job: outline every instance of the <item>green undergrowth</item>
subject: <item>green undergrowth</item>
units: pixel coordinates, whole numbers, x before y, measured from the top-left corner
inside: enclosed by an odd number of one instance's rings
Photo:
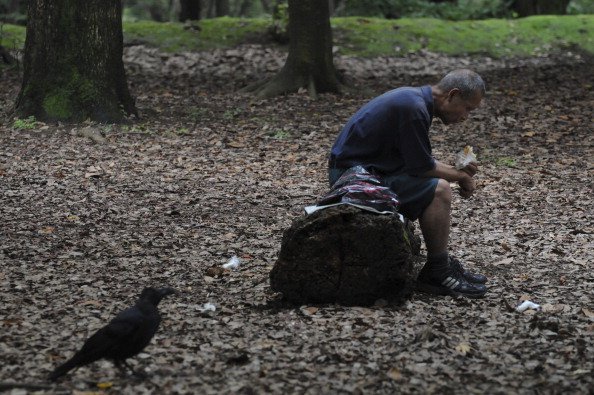
[[[1,45],[9,50],[19,50],[24,48],[25,38],[25,27],[17,25],[5,24],[0,23],[0,45]]]
[[[250,19],[224,17],[213,19],[205,19],[193,24],[163,23],[147,21],[131,22],[125,22],[123,28],[125,41],[135,41],[159,48],[167,52],[194,51],[233,47],[243,42],[254,39],[265,34],[269,21],[265,19]]]
[[[594,15],[572,15],[568,16],[538,16],[515,19],[495,19],[470,21],[450,21],[426,18],[411,19],[407,18],[390,20],[375,18],[347,17],[332,19],[334,42],[339,54],[370,57],[379,56],[396,56],[425,49],[430,51],[453,55],[474,54],[489,55],[495,57],[536,55],[567,47],[577,47],[594,54]],[[218,48],[229,48],[245,42],[262,42],[266,45],[274,45],[266,40],[270,20],[263,18],[249,19],[224,17],[203,20],[191,26],[178,23],[162,23],[146,21],[134,22],[124,22],[124,38],[126,42],[142,43],[169,52],[208,50]],[[23,48],[25,32],[23,27],[5,24],[0,31],[0,42],[7,48]]]
[[[560,48],[577,46],[594,54],[594,15],[582,15],[578,16],[538,16],[516,19],[496,19],[469,21],[448,21],[436,19],[405,19],[391,20],[353,17],[332,19],[336,44],[342,47],[340,53],[361,56],[399,55],[410,52],[416,52],[422,49],[453,55],[470,54],[483,54],[495,57],[536,55]]]

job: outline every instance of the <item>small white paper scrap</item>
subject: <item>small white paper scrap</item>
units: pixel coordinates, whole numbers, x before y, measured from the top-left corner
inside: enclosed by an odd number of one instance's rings
[[[214,304],[210,303],[205,303],[200,307],[199,308],[200,312],[212,311],[216,311],[216,307]]]
[[[516,311],[521,312],[523,312],[528,309],[536,310],[540,310],[541,308],[541,306],[528,300],[526,300],[520,304],[516,307]]]
[[[233,256],[227,263],[222,266],[225,269],[229,269],[233,270],[238,268],[239,267],[241,263],[240,259],[236,256]]]

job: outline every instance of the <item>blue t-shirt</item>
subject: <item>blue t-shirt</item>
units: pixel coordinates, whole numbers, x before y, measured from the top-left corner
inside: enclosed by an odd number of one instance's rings
[[[331,151],[329,164],[331,168],[349,168],[356,165],[362,165],[368,170],[384,175],[393,175],[403,173],[417,175],[433,169],[435,164],[429,139],[429,130],[432,121],[434,105],[430,85],[420,87],[404,87],[389,91],[375,98],[366,104],[355,113],[341,131]]]

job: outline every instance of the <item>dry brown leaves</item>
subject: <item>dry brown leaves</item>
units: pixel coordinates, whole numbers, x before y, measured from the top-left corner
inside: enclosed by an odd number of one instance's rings
[[[31,131],[16,130],[7,116],[0,123],[0,381],[48,385],[44,378],[53,367],[74,352],[88,335],[133,301],[142,287],[153,284],[175,286],[180,294],[161,303],[164,320],[155,340],[131,363],[151,376],[146,382],[120,375],[110,362],[95,363],[70,374],[59,388],[76,393],[226,393],[449,392],[466,393],[586,392],[594,387],[593,242],[592,198],[594,93],[589,62],[576,62],[574,56],[556,65],[538,64],[483,71],[491,94],[474,118],[462,125],[446,127],[435,121],[432,137],[436,157],[450,161],[465,144],[473,145],[481,163],[478,192],[468,202],[455,198],[451,249],[471,268],[490,275],[488,297],[477,301],[416,295],[402,307],[380,303],[370,308],[345,308],[337,305],[287,307],[269,291],[267,275],[278,253],[283,230],[326,190],[326,155],[340,127],[370,95],[399,85],[435,82],[441,70],[429,69],[424,77],[400,72],[376,76],[372,63],[356,82],[371,94],[324,95],[314,102],[304,93],[262,102],[234,93],[231,88],[244,83],[229,79],[226,91],[216,76],[217,65],[203,69],[201,81],[173,74],[160,76],[132,73],[129,80],[145,118],[127,126],[96,126],[107,140],[86,138],[75,126],[51,125]],[[18,92],[18,76],[4,73],[0,103],[5,113]],[[512,309],[523,299],[539,303],[543,309],[518,313]],[[235,254],[242,262],[237,270],[220,269]],[[455,60],[443,58],[443,64],[455,64]],[[424,65],[441,61],[429,58]]]

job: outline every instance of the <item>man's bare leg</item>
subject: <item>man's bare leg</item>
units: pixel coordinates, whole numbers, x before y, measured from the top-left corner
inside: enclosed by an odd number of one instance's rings
[[[426,292],[450,295],[462,295],[468,297],[482,297],[487,289],[481,284],[470,284],[461,274],[452,270],[449,262],[448,249],[452,195],[451,187],[447,181],[440,179],[436,188],[433,200],[423,213],[419,220],[427,251],[427,262],[420,274],[420,289]]]
[[[425,210],[419,220],[421,229],[427,250],[428,257],[438,256],[447,253],[450,229],[450,219],[451,211],[452,191],[449,182],[440,178],[436,188],[433,200]]]

